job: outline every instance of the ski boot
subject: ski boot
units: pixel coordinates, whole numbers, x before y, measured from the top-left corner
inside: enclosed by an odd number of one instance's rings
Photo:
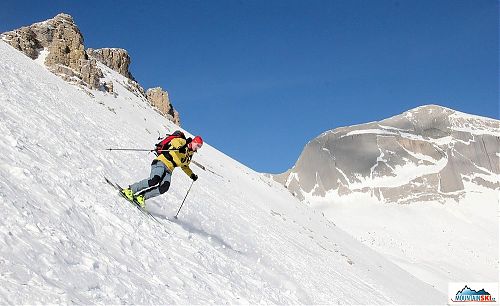
[[[134,201],[134,195],[133,191],[129,188],[125,188],[120,191],[120,192],[122,196],[132,202]]]
[[[144,195],[141,194],[134,197],[134,203],[135,203],[141,207],[143,209],[147,208],[146,207],[145,203],[145,199]]]

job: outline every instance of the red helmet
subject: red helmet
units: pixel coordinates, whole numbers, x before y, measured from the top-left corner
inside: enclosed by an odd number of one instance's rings
[[[203,141],[201,137],[199,136],[197,136],[193,138],[190,144],[190,146],[193,151],[197,151],[198,149],[202,147],[203,143]]]

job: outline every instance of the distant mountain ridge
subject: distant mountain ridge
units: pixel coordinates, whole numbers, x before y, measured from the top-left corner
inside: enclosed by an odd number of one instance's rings
[[[500,121],[466,114],[436,105],[426,105],[408,111],[404,113],[378,122],[374,122],[348,127],[343,127],[325,132],[309,142],[305,147],[295,165],[285,173],[271,176],[277,181],[284,185],[297,197],[302,200],[325,198],[333,194],[340,197],[356,193],[367,194],[381,202],[403,204],[418,201],[436,201],[443,202],[450,198],[459,201],[466,193],[464,184],[469,182],[482,187],[499,190]]]
[[[131,60],[127,51],[120,48],[85,49],[83,35],[70,15],[62,13],[53,18],[1,34],[2,40],[6,42],[32,59],[39,61],[47,67],[50,71],[71,83],[78,85],[82,88],[96,89],[108,92],[115,95],[113,82],[104,81],[104,73],[97,63],[99,62],[119,73],[128,79],[126,86],[139,98],[146,100],[164,116],[176,124],[180,126],[180,116],[171,103],[167,92],[159,87],[152,89],[154,94],[148,94],[132,75],[129,69]]]

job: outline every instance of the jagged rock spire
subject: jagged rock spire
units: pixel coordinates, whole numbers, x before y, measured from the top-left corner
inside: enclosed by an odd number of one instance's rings
[[[126,87],[146,99],[166,117],[180,126],[179,114],[173,107],[168,97],[168,93],[160,88],[153,88],[146,92],[129,71],[131,60],[127,50],[117,48],[85,49],[83,36],[72,17],[68,14],[60,13],[53,18],[1,34],[3,40],[32,59],[36,59],[42,54],[41,50],[45,53],[44,63],[50,71],[58,75],[67,81],[88,87],[92,89],[101,89],[112,92],[114,87],[112,83],[101,81],[104,76],[96,61],[98,61],[129,79]]]
[[[40,51],[44,49],[48,51],[48,55],[45,59],[45,64],[51,71],[67,80],[80,80],[89,87],[95,89],[100,87],[100,83],[99,79],[103,77],[102,72],[97,66],[95,59],[90,59],[85,51],[83,36],[70,15],[61,13],[54,17],[54,18],[2,34],[2,39],[34,60],[39,56]]]

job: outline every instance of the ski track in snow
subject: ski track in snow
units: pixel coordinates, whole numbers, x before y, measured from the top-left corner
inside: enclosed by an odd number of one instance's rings
[[[173,218],[191,181],[181,170],[174,171],[170,192],[147,202],[149,210],[160,220],[161,225],[143,215],[116,194],[116,190],[103,181],[105,176],[124,186],[147,176],[153,156],[140,152],[109,152],[104,149],[111,147],[150,148],[156,141],[158,130],[163,134],[178,128],[150,108],[148,104],[125,89],[126,79],[109,69],[103,69],[107,79],[113,81],[117,96],[78,88],[63,81],[3,42],[0,42],[0,148],[0,200],[3,210],[0,227],[0,304],[40,304],[67,303],[90,304],[257,304],[358,304],[445,303],[445,296],[417,279],[336,227],[319,212],[302,205],[277,183],[251,170],[206,144],[194,159],[223,177],[218,176],[192,165],[192,169],[199,175],[177,220]]]

